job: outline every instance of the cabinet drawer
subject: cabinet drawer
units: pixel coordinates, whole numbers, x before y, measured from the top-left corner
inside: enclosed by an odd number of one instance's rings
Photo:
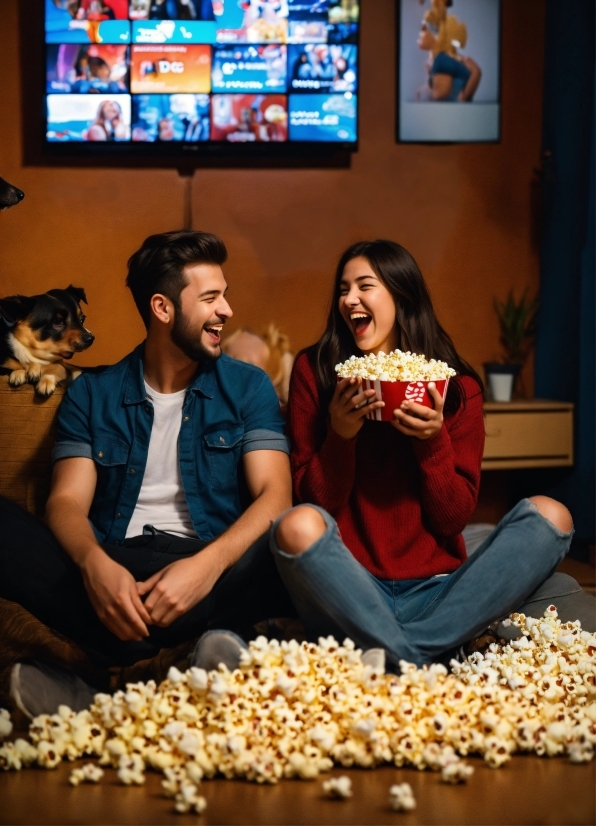
[[[486,431],[486,438],[483,462],[483,468],[505,466],[533,467],[563,465],[571,465],[573,461],[573,411],[569,410],[551,411],[487,412],[485,421]]]

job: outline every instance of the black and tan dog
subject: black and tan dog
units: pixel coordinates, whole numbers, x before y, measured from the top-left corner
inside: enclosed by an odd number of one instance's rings
[[[24,194],[21,190],[7,182],[2,178],[0,178],[0,210],[7,209],[18,204],[24,198]]]
[[[82,370],[63,363],[90,346],[94,340],[93,334],[84,327],[85,315],[81,312],[80,302],[87,303],[84,290],[71,285],[65,289],[53,289],[44,294],[29,297],[18,295],[0,299],[0,367],[10,372],[9,383],[16,387],[28,382],[36,384],[36,392],[42,395],[51,395],[59,383],[76,378]]]

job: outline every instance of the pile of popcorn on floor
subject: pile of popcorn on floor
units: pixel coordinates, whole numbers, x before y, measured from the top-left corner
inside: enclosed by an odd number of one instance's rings
[[[465,782],[473,771],[460,757],[479,753],[493,767],[500,767],[518,750],[547,756],[566,755],[575,764],[592,760],[596,741],[596,635],[583,631],[579,622],[561,623],[552,605],[539,620],[515,613],[511,618],[524,635],[510,644],[491,644],[484,654],[474,653],[463,662],[451,661],[451,673],[441,664],[420,669],[403,661],[399,677],[361,664],[361,653],[349,639],[340,646],[332,637],[319,639],[319,644],[254,640],[238,669],[230,673],[223,665],[213,673],[191,667],[185,674],[172,667],[164,683],[131,684],[112,696],[99,693],[90,709],[77,713],[62,705],[55,715],[39,715],[29,726],[29,741],[22,739],[0,745],[0,766],[8,771],[33,764],[54,769],[63,759],[74,760],[86,755],[98,757],[100,766],[115,767],[123,784],[143,784],[147,767],[164,773],[163,791],[174,799],[177,812],[203,811],[207,802],[198,794],[201,780],[219,775],[272,784],[283,778],[313,779],[335,765],[369,767],[388,764],[440,771],[445,782]],[[391,787],[390,804],[397,809],[412,809],[415,803],[408,783]],[[98,782],[103,772],[97,765],[89,764],[72,772],[71,783]],[[326,782],[325,794],[342,799],[351,795],[348,777]],[[12,727],[7,712],[0,712],[0,737],[9,735]]]
[[[376,355],[372,353],[365,356],[358,357],[354,355],[344,362],[336,365],[335,370],[340,378],[355,377],[369,380],[392,381],[434,381],[446,379],[456,375],[456,371],[449,367],[447,363],[433,359],[427,360],[425,356],[397,349],[387,354],[381,351]]]

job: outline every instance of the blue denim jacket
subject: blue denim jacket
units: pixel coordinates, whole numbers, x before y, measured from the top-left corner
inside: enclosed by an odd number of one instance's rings
[[[242,468],[242,454],[255,450],[277,450],[290,453],[277,397],[267,375],[260,368],[224,356],[210,361],[186,391],[178,442],[178,454],[182,482],[193,526],[199,538],[206,541],[212,540],[235,522],[249,503]],[[140,492],[147,459],[153,419],[153,406],[145,391],[142,344],[120,362],[93,373],[83,373],[69,388],[58,411],[56,443],[52,455],[53,461],[70,457],[86,457],[94,460],[99,475],[89,517],[99,542],[122,544]]]

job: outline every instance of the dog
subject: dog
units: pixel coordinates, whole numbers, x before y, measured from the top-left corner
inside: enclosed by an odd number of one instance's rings
[[[84,325],[85,317],[80,306],[81,302],[88,303],[83,289],[71,285],[64,289],[53,289],[44,294],[32,296],[15,295],[0,299],[0,366],[10,373],[8,381],[11,386],[18,387],[27,382],[35,384],[37,393],[43,396],[51,395],[59,383],[72,380],[83,372],[79,368],[64,364],[64,360],[69,360],[75,353],[85,351],[93,342],[95,337]]]
[[[21,202],[24,197],[24,194],[21,190],[10,184],[2,178],[0,178],[0,210],[4,210],[16,205]]]

